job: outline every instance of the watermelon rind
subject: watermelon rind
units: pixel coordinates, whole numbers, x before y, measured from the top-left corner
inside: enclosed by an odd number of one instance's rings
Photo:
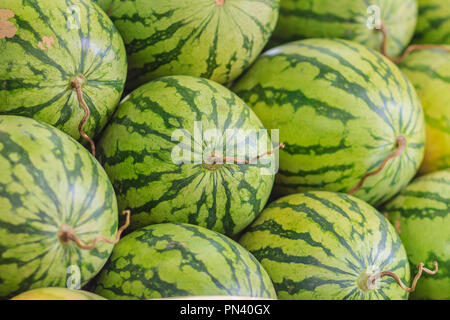
[[[354,42],[340,39],[309,39],[286,44],[272,49],[263,54],[232,88],[254,111],[267,129],[279,129],[280,139],[286,146],[280,153],[280,169],[276,179],[276,192],[281,195],[312,190],[321,190],[347,193],[353,190],[365,175],[379,168],[387,157],[399,150],[399,138],[406,139],[406,146],[400,155],[390,160],[380,173],[368,177],[355,195],[373,205],[381,204],[399,192],[415,175],[423,158],[425,138],[425,124],[423,110],[413,86],[397,66],[377,52]]]
[[[419,12],[416,31],[414,38],[414,43],[431,44],[436,44],[441,45],[445,44],[450,45],[450,1],[446,0],[418,0]]]
[[[176,75],[187,75],[203,77],[224,84],[229,84],[241,74],[258,56],[271,36],[278,17],[279,0],[256,1],[252,0],[227,0],[223,1],[207,0],[149,0],[145,1],[133,0],[113,0],[111,4],[110,17],[123,37],[127,49],[128,61],[130,66],[127,85],[130,90],[158,77]]]
[[[1,0],[0,5],[0,12],[9,14],[10,18],[5,24],[5,29],[0,29],[0,114],[15,115],[30,117],[47,123],[58,128],[78,140],[83,141],[79,131],[79,125],[85,114],[74,87],[76,80],[81,86],[83,98],[90,111],[90,117],[82,128],[89,137],[94,138],[106,124],[118,104],[124,88],[127,71],[126,53],[122,38],[107,15],[96,5],[84,0],[37,0],[29,1]],[[12,34],[4,34],[5,30],[13,30]]]
[[[276,294],[269,276],[256,259],[236,242],[216,232],[197,226],[186,224],[172,224],[168,223],[148,226],[140,229],[126,236],[117,244],[109,261],[97,279],[93,290],[98,294],[112,300],[127,300],[164,298],[186,296],[237,296],[267,298],[276,299]]]
[[[309,38],[340,38],[354,41],[378,51],[381,47],[384,35],[378,30],[383,24],[389,35],[387,46],[387,54],[394,56],[401,54],[410,41],[414,33],[417,17],[417,0],[374,0],[370,1],[362,0],[316,0],[312,1],[294,0],[282,0],[280,6],[280,17],[271,42],[277,45],[288,42]]]
[[[437,261],[439,270],[434,276],[424,273],[418,283],[416,289],[410,296],[414,299],[450,300],[450,170],[443,170],[426,175],[416,179],[395,198],[387,204],[383,210],[396,228],[405,247],[412,267],[416,267],[420,263],[424,263],[427,268],[432,269],[432,262]]]
[[[63,224],[72,227],[77,237],[84,243],[90,244],[98,235],[115,240],[118,224],[118,214],[115,193],[107,175],[95,158],[80,144],[59,130],[44,123],[25,117],[1,115],[0,121],[0,188],[0,298],[8,298],[31,289],[47,287],[64,287],[68,285],[83,286],[99,272],[112,252],[113,245],[100,241],[93,250],[82,250],[72,242],[65,244],[60,240],[59,233]]]
[[[270,137],[260,135],[252,143],[251,134],[264,129],[259,119],[243,101],[228,89],[210,80],[188,76],[172,76],[155,80],[137,89],[123,100],[98,143],[98,155],[115,188],[120,210],[130,209],[132,213],[130,231],[150,224],[167,222],[196,224],[232,236],[240,232],[254,220],[266,204],[273,186],[275,171],[271,172],[270,168],[275,162],[275,156],[266,156],[251,164],[229,162],[211,167],[206,164],[205,157],[213,153],[225,154],[226,150],[241,150],[245,159],[250,160],[252,151],[258,156],[261,145],[266,146],[266,151],[271,149]],[[217,139],[208,140],[207,133],[211,130],[217,131]],[[179,163],[173,156],[183,150]],[[181,132],[182,139],[174,134]]]
[[[35,289],[22,293],[10,299],[13,300],[107,300],[100,296],[90,292],[81,290],[54,287],[50,287],[46,288]]]
[[[411,81],[415,88],[421,101],[424,110],[426,125],[426,137],[425,156],[420,170],[421,174],[424,174],[448,168],[450,168],[450,52],[440,49],[428,49],[413,52],[399,65],[401,69]]]

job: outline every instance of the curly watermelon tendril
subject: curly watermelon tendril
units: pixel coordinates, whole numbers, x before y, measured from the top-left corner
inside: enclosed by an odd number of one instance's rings
[[[126,215],[126,220],[124,225],[118,230],[116,234],[116,238],[113,240],[108,239],[102,236],[96,237],[90,244],[86,244],[79,239],[74,230],[73,227],[69,226],[65,224],[62,225],[58,234],[58,238],[62,244],[67,245],[71,242],[75,243],[80,249],[87,250],[91,250],[96,247],[98,242],[105,242],[113,245],[118,243],[123,232],[128,227],[130,223],[130,219],[131,211],[126,209],[122,214]]]
[[[96,153],[96,149],[94,141],[86,134],[83,128],[86,123],[90,117],[90,110],[85,101],[83,95],[82,86],[86,79],[82,76],[76,76],[70,83],[71,87],[76,91],[78,101],[80,105],[84,111],[84,115],[82,119],[79,124],[78,129],[80,134],[85,140],[89,142],[91,149],[91,153],[95,158]]]
[[[371,176],[377,175],[379,173],[386,167],[389,162],[389,161],[402,155],[407,145],[407,141],[405,137],[401,136],[400,135],[397,139],[397,149],[391,154],[385,158],[385,159],[378,169],[368,173],[363,176],[358,184],[348,192],[351,195],[353,195],[360,190],[363,186],[367,178]]]
[[[409,46],[400,57],[393,57],[388,54],[387,51],[389,35],[385,26],[382,22],[379,31],[382,33],[383,37],[380,52],[390,60],[395,63],[399,63],[403,61],[408,57],[410,53],[420,50],[433,49],[440,49],[446,51],[450,53],[450,46],[431,44],[417,44]]]
[[[433,275],[438,272],[438,265],[437,261],[434,261],[433,264],[435,267],[434,271],[424,267],[424,263],[420,263],[418,266],[418,271],[416,275],[413,280],[411,287],[406,286],[401,280],[398,275],[394,273],[389,271],[385,271],[372,275],[367,278],[367,283],[366,285],[369,290],[375,289],[377,280],[383,277],[392,277],[402,289],[406,291],[411,293],[411,292],[415,291],[416,286],[418,281],[421,277],[424,272],[428,274]]]

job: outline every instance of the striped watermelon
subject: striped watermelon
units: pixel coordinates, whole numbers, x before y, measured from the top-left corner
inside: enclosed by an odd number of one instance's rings
[[[18,115],[32,117],[55,126],[76,139],[80,139],[79,125],[84,115],[84,111],[79,102],[74,87],[76,80],[82,87],[83,97],[90,111],[90,118],[83,127],[88,136],[93,137],[100,132],[113,112],[119,101],[123,90],[127,69],[126,54],[123,41],[110,20],[102,10],[88,1],[80,0],[32,0],[26,1],[2,0],[0,4],[0,16],[10,17],[2,29],[0,26],[0,114]]]
[[[90,292],[79,290],[70,289],[62,288],[51,287],[49,288],[44,288],[31,290],[20,294],[12,298],[11,300],[107,300],[102,297]]]
[[[207,296],[211,295],[271,298],[276,299],[276,294],[269,276],[254,257],[238,244],[222,235],[204,228],[187,224],[159,224],[146,227],[132,233],[122,239],[114,249],[111,259],[99,276],[95,285],[95,292],[107,298],[115,300],[130,299],[145,299],[190,296]]]
[[[193,141],[181,140],[184,149],[189,148],[184,155],[183,160],[193,160],[192,155],[199,156],[223,152],[215,140],[209,141],[205,135],[207,131],[217,129],[226,148],[237,148],[243,150],[247,146],[253,150],[266,141],[262,136],[253,144],[248,144],[249,135],[243,135],[234,139],[227,139],[225,134],[227,129],[254,130],[263,129],[262,124],[252,111],[233,93],[220,85],[205,79],[186,76],[175,76],[161,78],[141,87],[128,96],[119,107],[99,142],[99,158],[111,179],[117,194],[120,209],[131,209],[132,215],[130,230],[132,230],[154,223],[170,222],[187,223],[203,226],[228,235],[235,235],[251,223],[263,209],[271,192],[274,179],[273,174],[263,174],[267,165],[261,162],[253,165],[228,163],[210,166],[201,159],[194,163],[176,163],[171,156],[181,142],[172,135],[178,130],[185,130],[184,137],[192,137]],[[197,134],[200,125],[204,135]]]
[[[308,38],[342,38],[358,42],[376,50],[380,49],[382,42],[382,33],[374,31],[374,27],[380,27],[376,22],[382,22],[389,33],[388,48],[388,53],[395,56],[400,54],[409,43],[415,30],[417,15],[417,5],[416,0],[374,0],[370,1],[364,0],[316,0],[312,1],[294,0],[282,0],[280,6],[280,18],[274,33],[274,43],[282,44],[286,42]]]
[[[423,106],[426,120],[427,138],[425,158],[421,168],[421,173],[427,173],[450,167],[450,53],[443,50],[435,49],[437,50],[422,50],[411,53],[400,66],[402,70],[412,82],[415,87]]]
[[[402,281],[408,283],[410,276],[410,269],[404,248],[399,237],[387,220],[372,207],[359,199],[343,194],[320,191],[293,195],[282,198],[269,205],[241,238],[240,243],[259,260],[270,276],[280,299],[312,299],[316,300],[343,299],[407,299],[408,293],[402,289],[390,278],[377,279],[374,288],[367,285],[370,276],[382,271],[390,271],[396,273]]]
[[[113,0],[111,4],[110,16],[123,37],[127,48],[128,60],[130,65],[128,86],[133,89],[139,85],[162,76],[179,75],[201,76],[224,84],[229,83],[241,74],[258,56],[271,35],[278,17],[279,0],[183,0],[149,0],[145,1],[133,0]]]
[[[414,37],[414,42],[429,44],[450,44],[450,1],[446,0],[418,0],[419,8],[419,15],[418,17],[416,33]]]
[[[286,143],[286,148],[280,152],[280,170],[276,180],[277,193],[284,194],[314,190],[345,192],[352,190],[365,175],[379,167],[388,156],[399,151],[406,141],[406,146],[398,157],[389,161],[382,172],[368,178],[356,195],[372,204],[381,203],[395,195],[413,178],[422,160],[424,151],[425,128],[422,108],[413,87],[396,66],[378,53],[359,44],[345,40],[309,39],[288,44],[275,48],[262,55],[252,67],[234,86],[234,91],[249,104],[268,129],[280,129],[280,140]]]
[[[3,115],[0,120],[0,198],[0,298],[8,298],[33,288],[52,287],[65,287],[69,279],[75,284],[79,274],[81,286],[98,273],[112,252],[112,244],[99,243],[92,251],[80,249],[71,242],[65,243],[60,234],[64,227],[72,227],[81,241],[88,243],[97,236],[115,238],[118,223],[117,206],[113,188],[106,174],[97,161],[78,143],[62,132],[48,125],[29,118]]]
[[[110,15],[112,11],[113,7],[112,5],[113,1],[114,0],[90,0],[100,6],[108,15]]]
[[[439,272],[432,276],[424,275],[418,284],[416,291],[412,294],[412,298],[423,299],[450,299],[450,170],[437,172],[418,178],[405,189],[393,200],[386,205],[385,211],[389,216],[392,223],[396,226],[408,254],[408,258],[413,266],[421,262],[429,264],[433,261],[437,261],[439,266]]]

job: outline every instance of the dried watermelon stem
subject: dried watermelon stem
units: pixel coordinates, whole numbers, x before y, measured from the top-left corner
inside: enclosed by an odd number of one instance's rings
[[[391,277],[395,280],[402,289],[410,293],[414,291],[416,287],[418,281],[421,277],[424,272],[428,274],[433,275],[438,272],[438,264],[435,260],[432,265],[436,266],[434,270],[430,270],[424,267],[424,263],[420,263],[418,266],[418,271],[416,275],[413,280],[411,287],[407,287],[395,273],[389,271],[385,271],[369,276],[367,280],[367,289],[374,289],[376,285],[376,281],[381,278],[386,276]]]
[[[210,164],[211,165],[227,163],[234,163],[251,164],[258,160],[259,159],[267,155],[273,154],[275,152],[280,149],[284,149],[286,144],[282,143],[281,142],[278,146],[264,153],[257,156],[250,160],[245,159],[241,159],[234,157],[227,157],[229,156],[220,157],[213,155],[207,157],[207,161],[208,163],[206,165]]]
[[[80,249],[87,250],[91,250],[95,248],[98,242],[105,242],[111,244],[116,244],[119,242],[121,235],[125,229],[129,226],[130,222],[130,218],[131,212],[130,210],[126,210],[122,213],[126,216],[126,220],[124,225],[118,230],[116,234],[116,238],[113,240],[108,239],[102,236],[96,237],[90,244],[86,244],[81,241],[75,233],[74,229],[70,226],[64,224],[62,225],[58,234],[58,237],[62,244],[67,245],[71,242],[74,242]]]
[[[450,46],[431,44],[417,44],[409,46],[403,53],[400,57],[391,57],[387,52],[388,43],[389,35],[387,29],[382,22],[380,30],[379,31],[382,33],[383,37],[382,43],[380,51],[385,56],[390,60],[395,63],[399,63],[405,60],[409,55],[412,52],[420,50],[433,49],[440,49],[445,51],[450,52]]]
[[[109,17],[111,17],[115,10],[119,9],[121,7],[122,3],[117,3],[113,1],[112,1],[109,6],[107,12],[106,12]]]
[[[221,6],[223,6],[224,5],[226,0],[215,0],[216,5]]]
[[[354,195],[355,193],[361,189],[364,184],[366,179],[379,173],[384,169],[389,162],[391,160],[398,157],[403,153],[406,148],[407,142],[406,138],[400,135],[397,139],[397,149],[392,153],[386,157],[381,165],[375,170],[364,175],[356,186],[348,192],[350,195]]]
[[[83,95],[82,86],[86,79],[82,76],[76,76],[71,82],[71,87],[75,90],[80,105],[84,111],[84,115],[82,119],[79,124],[78,129],[80,134],[85,140],[89,142],[91,148],[91,152],[94,157],[96,153],[96,149],[94,141],[86,134],[83,128],[86,123],[90,117],[90,110],[85,101]]]
[[[111,2],[107,11],[107,15],[110,17],[111,17],[113,9],[114,2]]]

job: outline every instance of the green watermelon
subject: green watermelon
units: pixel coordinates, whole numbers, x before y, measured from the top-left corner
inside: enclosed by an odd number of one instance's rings
[[[104,298],[97,295],[93,293],[85,291],[63,288],[49,287],[51,288],[43,288],[31,290],[20,294],[12,298],[11,300],[105,300]]]
[[[83,98],[90,111],[90,117],[82,128],[88,136],[93,137],[99,133],[117,106],[123,90],[127,71],[126,53],[123,40],[110,20],[102,10],[88,1],[76,0],[32,0],[26,1],[2,0],[0,4],[0,18],[7,17],[6,21],[1,22],[4,27],[0,27],[0,114],[28,116],[46,122],[62,130],[76,139],[81,139],[78,127],[85,113],[79,102],[76,91],[73,87],[77,81],[81,86]]]
[[[415,180],[394,199],[386,205],[385,210],[391,221],[397,228],[408,255],[411,265],[414,266],[422,262],[429,266],[434,260],[438,262],[439,270],[437,274],[431,276],[424,274],[422,279],[418,283],[416,290],[411,297],[418,299],[450,299],[450,169],[429,174]]]
[[[308,38],[341,38],[356,41],[378,51],[381,46],[383,38],[382,33],[374,29],[380,27],[379,22],[382,22],[389,34],[388,46],[387,51],[390,55],[399,55],[409,43],[415,30],[417,15],[417,5],[416,0],[375,0],[371,1],[363,0],[316,0],[312,1],[294,0],[282,0],[280,6],[280,14],[279,21],[274,33],[273,42],[277,44]]]
[[[418,0],[419,10],[416,33],[414,37],[414,42],[428,44],[450,44],[450,1],[446,0]]]
[[[168,223],[148,226],[132,233],[123,238],[115,247],[111,258],[99,276],[95,284],[95,292],[109,299],[145,299],[190,296],[208,296],[212,295],[256,297],[276,299],[276,294],[272,283],[266,272],[255,258],[238,244],[219,233],[197,226],[186,224],[172,224]]]
[[[398,275],[404,283],[409,283],[410,271],[406,253],[399,237],[387,220],[370,205],[354,197],[343,194],[319,191],[287,196],[272,203],[268,206],[242,237],[239,242],[256,257],[267,271],[273,282],[279,299],[343,300],[352,299],[407,299],[409,293],[400,288],[392,278],[378,278],[374,286],[368,284],[370,277],[382,271],[391,271]]]
[[[126,45],[129,64],[130,65],[128,86],[133,89],[142,84],[162,76],[179,75],[197,76],[210,79],[223,84],[228,84],[240,75],[258,56],[270,37],[278,19],[279,0],[266,0],[262,1],[248,0],[149,0],[145,1],[131,0],[112,0],[111,5],[110,16],[123,37]]]
[[[383,167],[382,163],[395,153],[400,152],[399,156],[390,160],[381,172],[369,177],[355,195],[371,204],[382,203],[398,193],[415,175],[423,158],[425,133],[424,115],[417,94],[409,81],[397,67],[380,54],[359,44],[347,40],[309,39],[280,46],[263,54],[252,67],[235,85],[233,90],[251,106],[267,129],[280,129],[280,140],[287,144],[280,154],[280,170],[276,180],[277,193],[282,195],[312,190],[343,192],[355,191],[357,186],[367,174]]]
[[[116,235],[118,220],[116,199],[113,188],[105,172],[91,154],[72,138],[51,126],[26,117],[1,115],[0,120],[0,196],[0,298],[8,298],[33,288],[52,287],[65,287],[68,283],[76,285],[78,275],[80,285],[84,284],[98,273],[112,252],[113,245],[101,242],[92,250],[83,250],[63,237],[63,228],[72,227],[75,233],[81,241],[88,244],[99,235],[113,240]]]
[[[427,139],[425,157],[421,167],[421,173],[427,173],[450,167],[450,53],[443,50],[436,49],[432,50],[422,50],[413,52],[401,63],[400,68],[404,72],[414,85],[421,101],[425,115],[427,135]]]
[[[235,235],[249,225],[263,209],[271,192],[274,180],[268,164],[261,161],[251,164],[228,163],[209,165],[205,157],[215,153],[224,155],[224,149],[250,150],[243,155],[246,159],[263,144],[270,145],[270,141],[260,134],[252,144],[249,130],[258,131],[264,129],[256,115],[233,93],[224,87],[209,80],[188,76],[172,76],[158,79],[137,89],[122,102],[98,143],[99,157],[115,188],[120,209],[131,209],[132,215],[130,230],[134,230],[153,223],[174,222],[200,225],[228,235]],[[207,130],[218,130],[218,139],[207,139]],[[242,134],[231,139],[226,130],[242,130]],[[183,149],[182,162],[175,161],[173,153]],[[174,135],[179,131],[186,139],[179,139]],[[262,159],[274,161],[274,157],[267,156]],[[201,159],[193,159],[193,154]]]

